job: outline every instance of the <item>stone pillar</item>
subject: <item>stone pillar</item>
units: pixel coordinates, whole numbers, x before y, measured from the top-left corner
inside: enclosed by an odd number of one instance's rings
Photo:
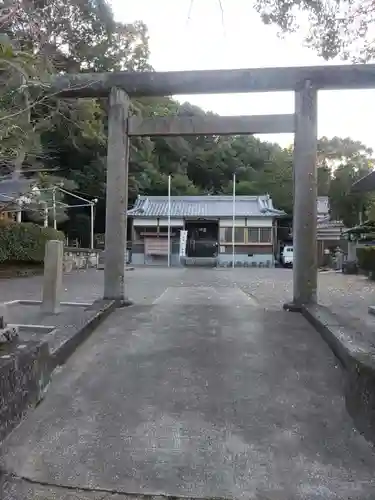
[[[128,177],[128,166],[129,138],[127,134],[128,115],[130,102],[126,93],[122,89],[112,88],[109,98],[108,137],[107,166],[106,205],[106,221],[104,267],[104,298],[118,301],[122,304],[126,303],[124,278],[125,273],[126,236]]]
[[[52,314],[58,313],[60,310],[60,306],[62,294],[63,253],[63,242],[56,240],[47,241],[44,262],[44,277],[41,308],[42,312]]]
[[[6,305],[4,304],[0,304],[0,330],[4,330],[7,326],[9,321],[8,320],[8,309]]]
[[[356,261],[357,259],[356,251],[357,249],[357,245],[356,241],[353,241],[349,240],[348,243],[348,251],[347,260],[350,261]]]
[[[316,302],[317,294],[317,166],[316,162],[317,150],[317,92],[310,81],[305,81],[295,93],[295,133],[294,156],[294,196],[293,219],[293,246],[294,250],[293,275],[293,305],[298,308],[303,304]]]

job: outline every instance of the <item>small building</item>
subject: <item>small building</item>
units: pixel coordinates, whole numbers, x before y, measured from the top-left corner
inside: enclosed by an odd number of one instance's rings
[[[173,196],[170,200],[170,220],[171,252],[170,256],[171,266],[190,264],[202,259],[215,265],[224,266],[232,265],[234,248],[236,266],[274,266],[276,243],[276,219],[286,214],[284,212],[273,207],[272,199],[268,195],[260,196],[236,196],[235,205],[234,232],[233,228],[233,197],[222,195],[216,196],[205,195],[201,196]],[[127,212],[131,223],[131,230],[130,259],[133,265],[165,265],[168,260],[168,224],[169,206],[168,197],[158,196],[140,196],[132,209]],[[186,231],[187,242],[182,257],[180,250],[180,231]]]
[[[17,213],[18,215],[18,223],[21,219],[21,213],[23,205],[31,203],[33,196],[37,196],[39,194],[39,190],[36,186],[34,181],[26,179],[15,180],[8,179],[0,181],[0,220],[17,220]]]
[[[342,221],[332,220],[330,214],[329,196],[318,196],[317,213],[317,229],[318,251],[318,258],[319,262],[323,257],[325,249],[331,249],[342,244],[342,233],[345,228]]]

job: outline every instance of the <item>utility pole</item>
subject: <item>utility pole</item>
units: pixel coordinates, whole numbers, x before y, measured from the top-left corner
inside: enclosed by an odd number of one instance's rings
[[[94,249],[94,228],[95,214],[94,212],[95,206],[99,199],[95,198],[91,201],[90,206],[90,248],[93,249]]]
[[[232,211],[232,267],[234,270],[235,266],[235,229],[236,209],[236,174],[233,174],[233,186]]]
[[[44,227],[47,228],[48,226],[48,206],[46,201],[44,201],[42,202],[43,208],[43,217]]]
[[[53,227],[56,231],[57,228],[56,213],[56,188],[57,187],[53,186],[52,193],[52,201],[53,219]]]

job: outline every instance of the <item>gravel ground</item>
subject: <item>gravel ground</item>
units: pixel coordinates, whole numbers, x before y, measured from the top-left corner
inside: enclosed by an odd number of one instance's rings
[[[320,272],[318,280],[318,299],[319,303],[328,307],[353,327],[357,329],[365,326],[373,330],[375,326],[375,318],[368,314],[368,307],[375,304],[375,284],[362,276],[350,276],[334,272]],[[224,270],[226,277],[232,277],[234,283],[244,291],[252,296],[262,305],[266,308],[272,310],[280,309],[284,303],[292,298],[292,289],[293,271],[286,269],[256,269],[244,270]]]
[[[327,306],[351,323],[361,321],[371,327],[375,326],[375,321],[368,313],[368,306],[375,305],[375,283],[370,282],[367,278],[360,276],[349,276],[334,272],[319,273],[318,298],[320,303]],[[263,306],[268,309],[278,309],[292,297],[292,283],[293,271],[288,269],[240,269],[217,269],[216,274],[225,286],[237,286],[246,293],[252,296]],[[165,290],[165,285],[179,279],[182,283],[191,281],[192,274],[186,269],[174,269],[145,267],[126,272],[127,291],[129,296],[137,305],[149,305]],[[64,287],[63,300],[76,301],[92,301],[102,296],[103,288],[103,270],[89,270],[76,272],[64,276]],[[37,276],[28,278],[19,278],[0,280],[0,301],[19,299],[40,299],[43,277]],[[194,273],[195,281],[199,273]]]

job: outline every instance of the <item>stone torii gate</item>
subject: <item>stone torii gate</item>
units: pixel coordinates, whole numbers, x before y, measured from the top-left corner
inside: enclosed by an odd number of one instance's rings
[[[107,160],[107,190],[104,289],[104,298],[126,303],[124,258],[126,249],[126,221],[128,182],[129,138],[133,136],[210,135],[226,135],[268,133],[294,133],[294,199],[293,218],[294,240],[293,307],[297,310],[304,304],[316,302],[317,282],[316,231],[317,219],[317,169],[316,164],[317,142],[317,90],[331,90],[367,88],[375,88],[375,65],[342,65],[331,66],[174,72],[117,73],[62,75],[52,80],[51,91],[63,97],[109,97],[108,155]],[[243,116],[225,117],[156,117],[143,119],[129,116],[130,98],[134,96],[159,96],[189,94],[268,92],[274,91],[295,91],[295,113],[290,115]]]

